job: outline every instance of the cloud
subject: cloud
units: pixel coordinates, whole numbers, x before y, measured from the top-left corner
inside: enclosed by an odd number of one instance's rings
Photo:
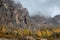
[[[35,15],[41,15],[47,17],[54,17],[55,15],[59,15],[60,13],[60,0],[18,0],[22,3],[23,7],[24,7],[28,9],[30,16]]]
[[[50,13],[52,14],[51,17],[54,17],[56,15],[60,15],[60,8],[55,6],[52,8],[50,8]]]

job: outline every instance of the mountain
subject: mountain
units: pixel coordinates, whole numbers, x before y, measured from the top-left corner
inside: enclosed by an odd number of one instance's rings
[[[60,15],[58,15],[53,18],[46,18],[43,16],[38,16],[38,15],[30,17],[29,14],[28,10],[26,8],[22,8],[24,7],[20,4],[22,3],[16,3],[12,0],[0,0],[0,25],[4,24],[8,26],[9,27],[23,28],[26,28],[24,27],[29,28],[33,28],[37,27],[37,29],[39,25],[39,28],[42,24],[47,25],[60,25]]]
[[[37,23],[41,23],[46,20],[44,17],[36,15],[37,16],[32,16],[31,18],[33,22]]]
[[[53,18],[57,25],[60,25],[60,15],[57,15]]]
[[[32,16],[31,18],[34,23],[42,25],[42,24],[47,25],[53,25],[51,26],[56,25],[60,25],[60,15],[56,15],[55,17],[51,18],[52,17],[46,18],[43,16],[39,16],[35,15],[37,16]]]
[[[27,25],[30,25],[30,21],[29,14],[28,10],[25,8],[24,9],[22,5],[18,3],[16,4],[14,1],[10,0],[0,0],[0,26],[2,24],[6,24],[8,26],[14,26],[18,28],[20,27],[24,28],[22,27],[27,27]]]
[[[53,25],[59,25],[60,27],[60,15],[56,15],[56,16],[52,18],[49,18],[45,21],[48,22],[47,24],[51,23]]]

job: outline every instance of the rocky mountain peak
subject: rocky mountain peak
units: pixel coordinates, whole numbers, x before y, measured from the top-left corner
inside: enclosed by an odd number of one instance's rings
[[[18,26],[20,27],[27,26],[29,23],[30,18],[29,20],[29,14],[26,8],[23,8],[21,4],[16,4],[14,1],[10,0],[0,0],[0,24],[5,24],[9,26]]]
[[[60,25],[60,15],[57,15],[53,18],[56,23],[56,24]]]

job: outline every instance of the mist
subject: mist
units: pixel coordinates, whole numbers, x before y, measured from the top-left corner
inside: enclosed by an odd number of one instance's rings
[[[23,7],[28,9],[30,17],[31,16],[38,15],[46,17],[54,17],[56,15],[60,15],[60,0],[13,0],[17,3],[22,2],[20,3],[24,6]]]

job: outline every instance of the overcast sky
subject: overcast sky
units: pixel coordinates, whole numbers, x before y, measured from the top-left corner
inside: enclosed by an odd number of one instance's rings
[[[60,14],[60,0],[19,0],[23,6],[23,7],[28,9],[29,13],[30,16],[35,15],[42,15],[48,17],[54,17],[56,15]]]

